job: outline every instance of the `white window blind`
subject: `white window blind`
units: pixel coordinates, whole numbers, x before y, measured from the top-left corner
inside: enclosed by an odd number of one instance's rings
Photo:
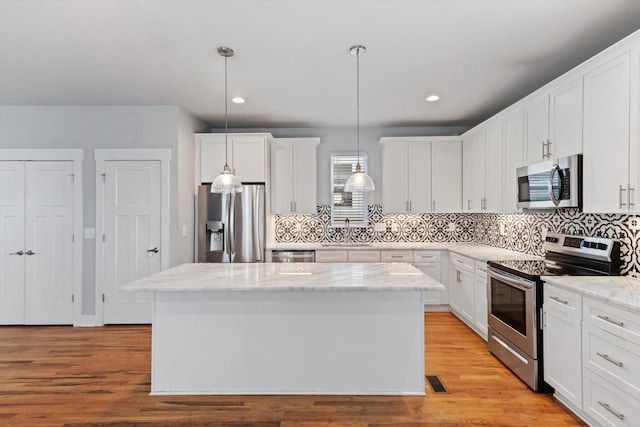
[[[367,225],[367,192],[344,192],[344,185],[348,177],[355,171],[358,160],[356,153],[331,153],[331,187],[332,191],[331,206],[331,221],[333,226],[345,226],[345,219],[349,219],[350,226],[362,227]],[[364,170],[367,171],[367,157],[366,153],[360,153],[360,163]]]

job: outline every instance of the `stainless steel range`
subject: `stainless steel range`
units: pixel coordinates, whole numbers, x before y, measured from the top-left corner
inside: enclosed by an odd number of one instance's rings
[[[574,236],[548,233],[543,246],[546,251],[545,260],[513,261],[488,261],[488,278],[489,331],[488,342],[490,351],[534,390],[543,391],[549,387],[543,382],[542,337],[541,315],[543,286],[541,276],[548,275],[620,275],[620,245],[618,241],[606,238]]]

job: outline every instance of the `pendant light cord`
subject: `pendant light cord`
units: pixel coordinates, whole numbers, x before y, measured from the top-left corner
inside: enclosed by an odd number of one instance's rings
[[[358,48],[358,51],[356,56],[357,62],[357,165],[356,170],[360,170],[359,145],[359,64],[360,52],[360,48]]]
[[[224,97],[225,101],[225,169],[228,168],[228,105],[227,98],[228,100],[227,93],[227,61],[229,57],[225,56],[225,93]]]

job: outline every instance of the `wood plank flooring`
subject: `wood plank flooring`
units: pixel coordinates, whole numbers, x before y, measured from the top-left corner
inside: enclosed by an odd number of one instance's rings
[[[455,426],[461,425],[506,426],[562,426],[585,425],[549,395],[533,393],[487,351],[486,343],[449,313],[429,313],[425,315],[427,374],[439,375],[450,393],[434,394],[428,387],[426,396],[397,397],[357,396],[150,396],[150,326],[111,326],[98,328],[0,326],[0,425],[106,426],[325,427]]]

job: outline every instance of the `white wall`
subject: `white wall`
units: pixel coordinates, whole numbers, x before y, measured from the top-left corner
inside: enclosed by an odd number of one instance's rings
[[[176,205],[177,184],[178,156],[178,108],[174,106],[92,106],[48,107],[44,106],[30,107],[0,107],[0,148],[84,148],[83,195],[83,228],[95,228],[95,173],[94,148],[168,148],[172,149],[171,172],[172,207]],[[84,241],[82,315],[93,315],[95,311],[95,244],[93,239]],[[173,235],[178,228],[177,215],[172,212],[170,227]],[[177,261],[178,245],[172,245],[171,254],[172,266]]]

